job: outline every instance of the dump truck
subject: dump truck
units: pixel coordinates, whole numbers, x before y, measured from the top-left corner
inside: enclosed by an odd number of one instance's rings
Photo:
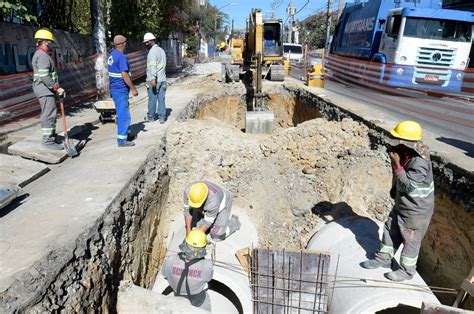
[[[472,26],[474,22],[474,13],[463,11],[442,9],[439,1],[425,0],[410,1],[378,0],[371,0],[367,2],[347,3],[336,27],[331,43],[330,54],[375,62],[381,64],[379,77],[374,77],[373,81],[391,86],[412,88],[430,91],[448,91],[457,92],[461,89],[465,68],[467,67],[472,40]]]

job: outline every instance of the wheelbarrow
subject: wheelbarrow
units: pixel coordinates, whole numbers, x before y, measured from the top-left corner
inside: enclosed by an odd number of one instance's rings
[[[99,101],[95,102],[93,106],[100,115],[99,117],[99,121],[103,124],[107,122],[117,122],[116,119],[116,111],[115,106],[113,100],[101,100],[103,101]]]

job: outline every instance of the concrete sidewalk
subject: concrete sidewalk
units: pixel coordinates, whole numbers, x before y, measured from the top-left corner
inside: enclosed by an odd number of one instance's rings
[[[73,159],[69,158],[59,165],[50,165],[50,172],[24,187],[20,201],[9,205],[0,212],[0,250],[1,254],[0,273],[0,293],[9,288],[15,280],[20,280],[25,272],[32,274],[39,273],[32,266],[52,252],[66,250],[74,250],[74,243],[80,234],[89,230],[136,173],[140,166],[145,162],[148,155],[160,142],[168,125],[172,123],[183,109],[198,93],[197,89],[189,90],[185,93],[171,84],[178,79],[170,79],[170,85],[166,95],[167,107],[172,110],[165,124],[142,122],[147,110],[147,95],[144,83],[138,88],[139,96],[131,99],[132,132],[137,133],[136,146],[129,148],[118,148],[116,140],[116,126],[113,122],[98,126],[98,113],[92,108],[81,110],[79,114],[68,117],[70,126],[89,123],[94,125],[87,136],[89,141],[77,157]],[[11,134],[15,139],[35,134],[39,126],[33,125]],[[188,80],[199,80],[198,76]]]

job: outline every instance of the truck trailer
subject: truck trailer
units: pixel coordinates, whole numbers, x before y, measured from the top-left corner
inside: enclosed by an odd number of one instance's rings
[[[442,9],[439,1],[433,0],[394,1],[390,0],[370,0],[366,2],[346,4],[335,30],[330,48],[330,54],[361,60],[366,60],[380,65],[380,72],[377,81],[390,86],[412,88],[431,91],[460,92],[465,70],[469,63],[469,53],[471,48],[473,35],[474,13],[463,11]]]

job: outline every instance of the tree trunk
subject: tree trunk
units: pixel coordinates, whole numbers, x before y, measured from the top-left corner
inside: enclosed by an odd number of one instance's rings
[[[105,27],[103,15],[103,8],[101,0],[90,0],[91,15],[93,28],[93,32],[94,46],[97,53],[97,58],[95,66],[96,76],[96,88],[98,93],[99,99],[103,99],[108,96],[109,88],[108,71],[106,62],[107,58],[106,40],[105,31]]]

